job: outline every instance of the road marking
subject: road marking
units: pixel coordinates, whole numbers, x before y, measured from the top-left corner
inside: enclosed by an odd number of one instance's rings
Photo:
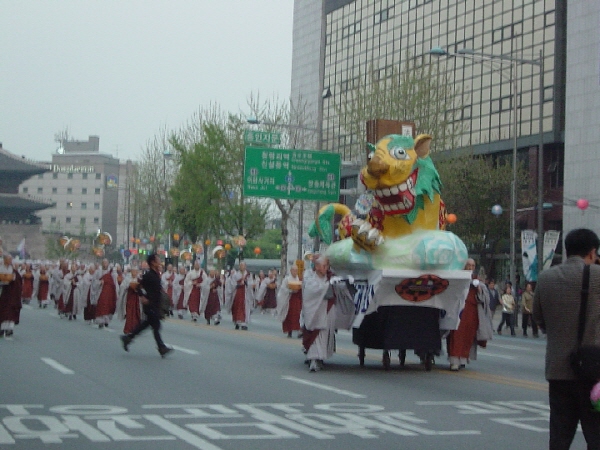
[[[54,360],[50,358],[41,358],[41,360],[53,368],[64,374],[69,374],[71,375],[75,373],[74,371],[66,367]]]
[[[175,345],[171,345],[172,348],[180,352],[186,353],[192,355],[197,355],[201,354],[197,351],[195,350],[192,350],[181,347]]]
[[[205,450],[222,450],[222,449],[203,439],[179,426],[157,415],[143,415],[146,419],[166,431],[179,438],[198,449]]]
[[[367,396],[365,395],[353,393],[353,392],[340,389],[330,386],[309,381],[291,376],[282,376],[282,379],[306,385],[320,389],[325,390],[339,394],[348,396],[352,398],[367,398]]]
[[[513,360],[517,359],[515,357],[507,355],[496,354],[494,353],[490,353],[486,351],[482,351],[481,349],[477,351],[479,352],[478,353],[483,356],[497,358],[502,359]]]
[[[488,345],[495,348],[496,347],[504,349],[513,350],[527,351],[531,351],[533,350],[537,352],[540,349],[534,349],[530,347],[526,347],[513,345],[506,345],[502,344],[490,343],[488,341]]]

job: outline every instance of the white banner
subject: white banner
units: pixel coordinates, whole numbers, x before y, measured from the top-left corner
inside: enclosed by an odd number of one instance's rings
[[[536,246],[537,233],[533,230],[522,230],[521,235],[521,249],[523,265],[523,271],[527,281],[537,281],[537,244]]]
[[[471,271],[459,270],[436,270],[427,272],[414,270],[390,270],[384,269],[382,278],[376,289],[371,306],[398,306],[432,307],[440,309],[440,329],[449,330],[456,330],[460,321],[459,317],[464,305],[471,281]]]
[[[557,244],[559,240],[560,235],[560,231],[549,230],[545,232],[544,237],[543,250],[544,260],[543,270],[550,268],[555,252]]]

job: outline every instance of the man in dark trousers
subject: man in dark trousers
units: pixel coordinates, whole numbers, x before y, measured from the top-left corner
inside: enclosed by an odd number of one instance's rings
[[[593,264],[600,246],[600,238],[590,229],[575,229],[568,233],[564,241],[567,258],[566,262],[541,272],[534,295],[533,316],[539,327],[547,336],[545,375],[549,383],[550,429],[549,450],[569,449],[572,442],[579,422],[589,449],[600,450],[600,413],[592,411],[590,399],[590,392],[596,381],[578,379],[570,366],[570,354],[578,348],[578,332],[583,272],[586,264],[591,265],[590,269],[589,291],[583,340],[582,345],[600,345],[600,266]]]
[[[149,269],[144,274],[140,283],[140,297],[143,307],[143,311],[146,317],[131,333],[120,336],[124,350],[128,352],[128,347],[135,337],[149,326],[153,329],[154,338],[158,347],[158,352],[163,357],[174,349],[166,346],[162,340],[160,333],[161,307],[161,293],[160,258],[155,254],[148,255],[147,262]]]

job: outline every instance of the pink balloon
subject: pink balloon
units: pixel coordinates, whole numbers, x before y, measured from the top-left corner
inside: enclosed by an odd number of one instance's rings
[[[600,401],[600,381],[593,386],[593,387],[590,393],[590,399],[592,402],[596,402]]]
[[[589,202],[587,199],[581,198],[582,199],[578,199],[576,203],[577,206],[580,210],[585,211],[589,206]]]

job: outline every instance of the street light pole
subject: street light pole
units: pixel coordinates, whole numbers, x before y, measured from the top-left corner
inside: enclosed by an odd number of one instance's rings
[[[473,59],[478,58],[480,62],[487,61],[511,61],[513,69],[511,73],[512,81],[514,91],[513,96],[513,146],[511,196],[510,215],[510,275],[512,283],[516,288],[516,270],[515,266],[516,252],[515,248],[516,234],[517,160],[517,110],[517,68],[519,64],[526,64],[538,66],[540,71],[539,92],[539,143],[537,167],[538,171],[537,220],[537,243],[538,277],[543,269],[543,151],[543,118],[544,88],[543,77],[544,73],[543,50],[540,50],[539,60],[532,60],[517,58],[511,56],[476,53],[469,49],[462,49],[454,53],[450,53],[440,47],[435,47],[428,52],[432,55],[439,56],[449,56]]]

